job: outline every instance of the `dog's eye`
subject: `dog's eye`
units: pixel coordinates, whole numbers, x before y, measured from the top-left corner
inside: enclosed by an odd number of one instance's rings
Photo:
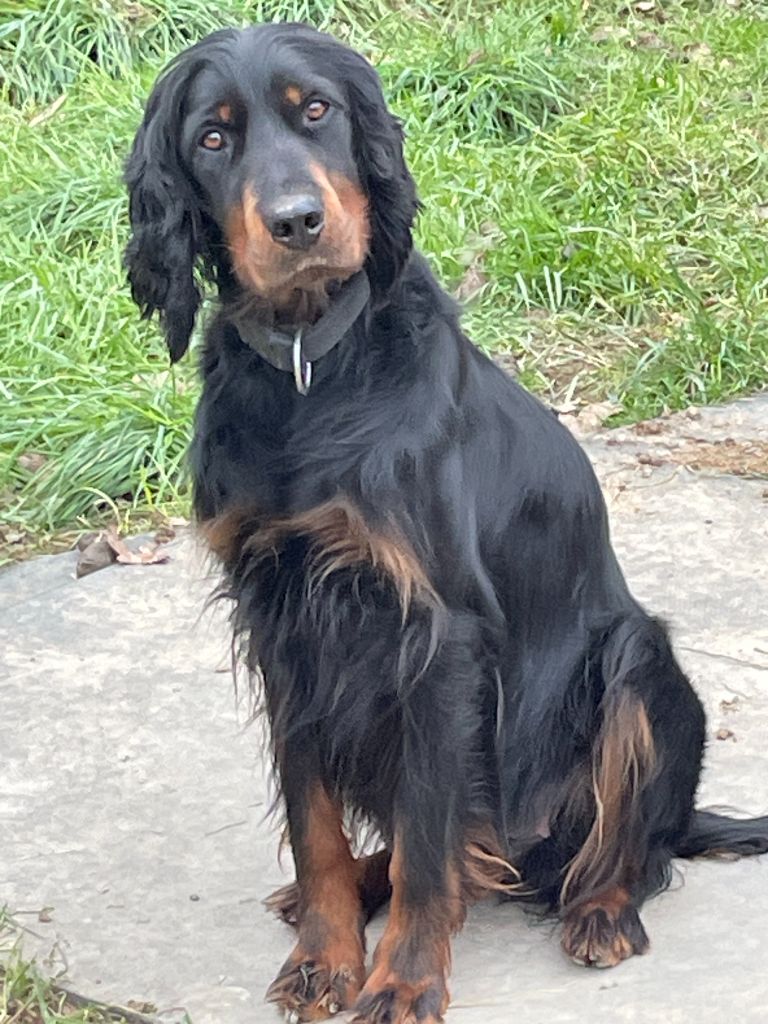
[[[209,130],[203,134],[200,140],[200,146],[209,150],[217,151],[223,149],[226,144],[224,135],[219,130]]]
[[[318,121],[324,117],[328,111],[330,106],[328,102],[318,99],[314,99],[308,103],[304,110],[304,113],[307,120],[314,122]]]

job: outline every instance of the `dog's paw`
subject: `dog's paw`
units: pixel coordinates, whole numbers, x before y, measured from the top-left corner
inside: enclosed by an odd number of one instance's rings
[[[351,1024],[442,1024],[444,1011],[448,1000],[445,985],[439,983],[416,986],[403,983],[396,983],[375,991],[364,990],[354,1008],[354,1014]]]
[[[266,993],[266,999],[284,1011],[287,1020],[292,1023],[324,1020],[352,1007],[361,989],[364,969],[362,963],[354,965],[341,964],[332,966],[303,956],[296,950],[283,967]]]
[[[566,954],[577,963],[598,968],[611,967],[632,956],[645,954],[649,947],[649,941],[638,913],[623,890],[617,888],[577,906],[565,915],[562,945]]]

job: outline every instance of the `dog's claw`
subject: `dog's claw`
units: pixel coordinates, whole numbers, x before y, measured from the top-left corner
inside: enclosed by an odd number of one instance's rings
[[[361,955],[358,969],[342,963],[335,970],[321,960],[308,959],[300,961],[295,957],[286,962],[278,976],[269,987],[265,997],[268,1002],[276,1003],[288,1024],[300,1024],[300,1022],[325,1020],[352,1006],[360,990],[364,976],[364,969]]]

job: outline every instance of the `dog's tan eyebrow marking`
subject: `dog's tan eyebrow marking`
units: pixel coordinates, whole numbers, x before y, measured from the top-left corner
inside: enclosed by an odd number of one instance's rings
[[[230,105],[225,103],[220,105],[217,110],[217,115],[222,122],[232,122],[232,109]]]
[[[302,102],[302,93],[298,86],[294,85],[289,85],[284,92],[284,96],[287,102],[291,103],[292,105],[297,106]]]

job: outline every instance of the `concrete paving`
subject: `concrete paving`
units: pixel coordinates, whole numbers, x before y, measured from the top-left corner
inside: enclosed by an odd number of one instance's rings
[[[106,1001],[150,1000],[162,1021],[180,1022],[186,1009],[194,1024],[268,1024],[279,1019],[261,995],[293,943],[290,930],[264,913],[259,901],[288,878],[290,856],[280,870],[276,834],[264,817],[270,800],[259,727],[247,727],[247,708],[236,703],[228,670],[228,637],[222,614],[201,612],[213,584],[190,536],[173,541],[166,565],[114,566],[76,581],[73,555],[40,558],[0,574],[0,897],[27,928],[24,950],[41,955],[78,990]],[[609,497],[616,546],[636,595],[672,623],[678,651],[708,708],[710,741],[700,801],[765,815],[768,805],[768,481],[750,475],[768,471],[768,395],[690,416],[679,415],[642,428],[600,432],[586,440]],[[768,857],[733,863],[683,863],[673,889],[647,905],[643,916],[652,941],[651,953],[607,972],[579,969],[561,956],[554,926],[533,920],[515,905],[475,907],[455,947],[450,1024],[559,1024],[585,1022],[661,1024],[764,1024],[768,1019]],[[380,919],[370,928],[370,945],[382,930]]]

